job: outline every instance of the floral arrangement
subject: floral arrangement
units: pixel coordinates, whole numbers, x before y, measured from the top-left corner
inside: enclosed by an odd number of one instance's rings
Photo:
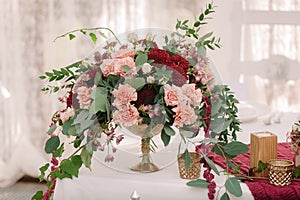
[[[213,36],[212,32],[200,36],[201,27],[206,24],[207,16],[214,12],[214,4],[208,4],[206,8],[191,26],[188,20],[181,21],[177,20],[176,31],[162,37],[152,32],[141,38],[136,32],[128,34],[126,42],[122,43],[114,33],[108,28],[96,28],[73,30],[57,38],[68,36],[71,40],[76,37],[75,33],[81,33],[89,36],[95,43],[97,39],[96,32],[106,30],[115,36],[93,52],[93,57],[75,62],[69,66],[47,72],[39,78],[52,83],[56,81],[64,83],[60,85],[49,85],[43,88],[43,91],[53,93],[59,91],[64,91],[65,95],[59,99],[66,107],[54,113],[48,132],[50,136],[45,145],[45,152],[52,155],[52,160],[40,168],[40,181],[46,181],[48,189],[46,192],[38,191],[32,199],[50,199],[55,187],[56,179],[77,177],[82,164],[90,169],[93,153],[98,150],[106,152],[105,162],[113,162],[115,152],[119,143],[127,139],[120,131],[116,131],[117,127],[126,128],[143,125],[147,127],[145,132],[150,133],[152,129],[159,125],[161,126],[160,136],[165,146],[169,145],[171,137],[178,133],[181,137],[182,142],[194,144],[196,152],[202,155],[202,161],[207,169],[204,178],[187,183],[192,186],[209,188],[208,198],[213,200],[216,186],[211,169],[219,176],[220,173],[212,161],[206,155],[208,151],[213,151],[225,157],[229,164],[229,168],[235,169],[234,157],[239,154],[246,153],[248,149],[246,145],[236,140],[236,133],[240,131],[236,105],[237,101],[228,87],[219,83],[212,68],[212,65],[206,54],[207,49],[213,50],[220,47],[220,39]],[[226,191],[221,198],[229,197],[227,192],[241,197],[241,189],[237,178],[229,177],[225,185]],[[71,155],[65,158],[63,154],[67,144],[61,143],[61,137],[71,137],[75,152]],[[187,170],[189,168],[191,159],[187,148],[184,152]],[[151,140],[153,135],[148,133],[147,140]],[[163,38],[163,45],[157,42]],[[202,135],[202,140],[194,139]]]

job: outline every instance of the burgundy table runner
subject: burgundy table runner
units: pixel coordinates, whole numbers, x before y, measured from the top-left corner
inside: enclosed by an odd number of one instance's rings
[[[269,184],[268,180],[258,179],[254,179],[254,182],[246,181],[245,182],[249,188],[255,200],[300,200],[300,181],[294,181],[288,186],[276,186]],[[293,156],[291,150],[290,144],[286,143],[278,143],[278,159],[282,159],[293,160]],[[236,157],[236,163],[241,165],[240,172],[245,174],[249,171],[250,165],[250,150],[246,154],[240,155]],[[224,168],[225,166],[225,159],[219,155],[213,154],[208,155],[215,163]]]

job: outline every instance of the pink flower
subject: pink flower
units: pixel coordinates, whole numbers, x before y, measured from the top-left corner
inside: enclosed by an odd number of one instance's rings
[[[63,123],[67,121],[75,115],[75,113],[72,108],[68,107],[68,108],[59,112],[60,116],[60,118],[62,122]]]
[[[118,89],[113,91],[112,94],[114,95],[115,99],[112,105],[118,108],[119,108],[124,105],[131,102],[132,101],[136,101],[137,99],[137,93],[135,89],[131,86],[127,84],[123,85],[119,85]]]
[[[113,114],[113,118],[115,123],[120,124],[124,125],[122,126],[127,126],[138,125],[139,119],[138,121],[139,115],[139,113],[137,109],[132,105],[128,103],[128,104],[123,106],[118,110],[116,110]]]
[[[203,66],[202,68],[198,69],[196,69],[196,80],[197,82],[201,82],[202,84],[206,84],[211,80],[215,77],[214,76],[213,74],[207,66]]]
[[[124,135],[120,135],[116,137],[116,142],[117,146],[124,138]]]
[[[136,73],[136,68],[134,60],[132,57],[127,57],[125,58],[119,59],[115,59],[114,66],[114,73],[117,75],[125,75],[126,73],[127,72],[123,71],[122,67],[125,66],[129,66],[132,72],[135,73]]]
[[[127,48],[125,49],[120,49],[117,51],[113,53],[113,57],[116,58],[123,58],[130,57],[134,58],[135,54],[136,54],[135,50]]]
[[[89,109],[89,108],[91,104],[92,99],[91,98],[91,93],[93,92],[94,88],[89,88],[81,86],[82,87],[77,88],[77,98],[79,102],[80,106],[80,108],[85,109]]]
[[[110,154],[108,154],[105,158],[105,162],[112,162],[114,159],[114,157]]]
[[[197,119],[197,117],[193,109],[193,108],[188,105],[184,104],[179,104],[179,105],[171,110],[175,112],[175,115],[174,126],[178,127],[182,127],[184,125],[190,125],[194,123]]]
[[[168,106],[175,106],[179,104],[181,94],[180,93],[180,89],[177,87],[175,86],[165,85],[163,86],[164,88],[165,93],[164,97],[165,101]]]
[[[108,59],[103,60],[103,62],[100,66],[100,68],[102,72],[104,77],[106,77],[110,74],[117,75],[124,75],[127,73],[121,68],[124,66],[129,66],[132,72],[134,73],[136,72],[136,68],[134,60],[132,57],[124,57],[126,58]]]
[[[183,94],[189,98],[191,104],[195,106],[200,106],[202,99],[202,94],[200,89],[196,89],[195,86],[197,85],[193,84],[185,84],[182,86],[182,90]]]

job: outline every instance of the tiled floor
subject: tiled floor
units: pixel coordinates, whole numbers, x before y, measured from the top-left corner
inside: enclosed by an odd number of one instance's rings
[[[36,183],[32,182],[17,182],[17,183],[9,187],[5,188],[0,188],[0,200],[30,200],[31,198],[37,191],[42,190],[44,191],[46,188],[47,187],[43,184]]]

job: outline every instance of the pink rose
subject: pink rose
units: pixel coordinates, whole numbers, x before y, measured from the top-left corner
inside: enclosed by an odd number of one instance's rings
[[[179,104],[179,105],[171,110],[175,112],[175,115],[174,126],[178,127],[182,127],[184,125],[190,125],[197,121],[197,117],[195,113],[193,108],[188,105],[184,104]]]
[[[113,91],[112,94],[114,95],[115,99],[112,104],[114,106],[118,108],[119,108],[124,105],[131,102],[132,101],[136,101],[137,99],[137,93],[135,89],[131,86],[127,84],[123,85],[119,85],[118,89]]]
[[[175,106],[179,104],[181,94],[179,93],[181,93],[179,88],[175,86],[166,85],[162,86],[164,87],[165,94],[164,97],[165,101],[168,106]]]
[[[79,102],[80,108],[85,109],[89,109],[91,104],[92,99],[91,98],[91,93],[93,92],[94,88],[95,87],[91,88],[90,88],[82,86],[78,88],[77,87],[76,93],[77,91],[77,98]]]
[[[187,96],[190,101],[191,104],[195,106],[200,106],[202,98],[202,93],[200,89],[196,89],[195,86],[197,85],[193,84],[184,84],[182,87],[182,91],[185,96]]]
[[[120,124],[128,127],[134,125],[138,125],[139,121],[138,119],[139,117],[139,113],[137,109],[137,108],[132,105],[128,103],[128,104],[123,106],[118,110],[117,110],[113,113],[113,117],[114,121],[116,124]]]

